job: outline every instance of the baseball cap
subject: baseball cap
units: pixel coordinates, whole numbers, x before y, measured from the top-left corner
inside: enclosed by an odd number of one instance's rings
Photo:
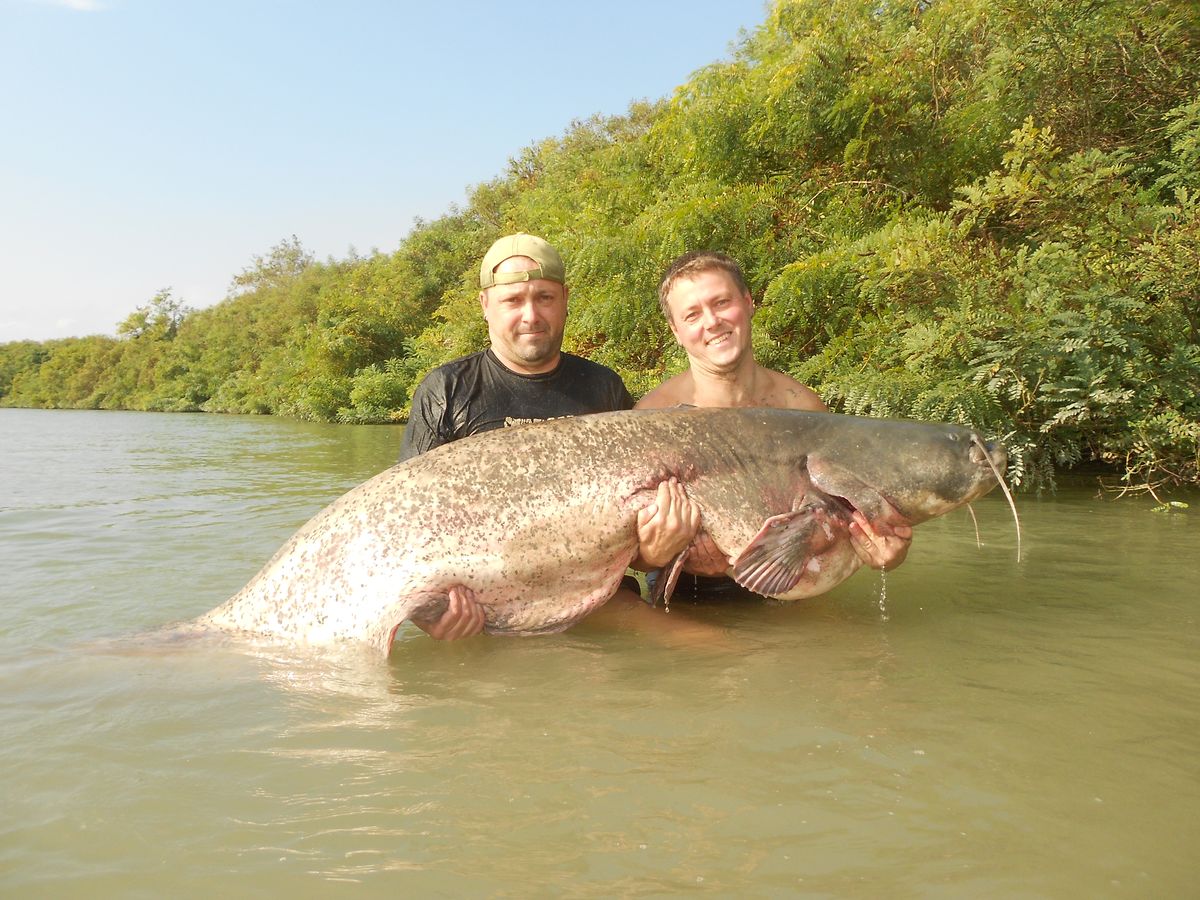
[[[565,284],[565,266],[558,252],[547,242],[541,238],[527,233],[518,233],[497,239],[483,257],[480,269],[480,284],[482,289],[501,284],[508,284],[543,279]],[[538,264],[538,268],[517,272],[495,273],[494,269],[505,260],[514,256],[524,256],[532,259]]]

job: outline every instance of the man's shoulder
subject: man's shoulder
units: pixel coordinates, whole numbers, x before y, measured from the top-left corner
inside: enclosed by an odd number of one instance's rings
[[[588,377],[621,381],[619,374],[614,370],[604,365],[574,354],[563,351],[561,355],[561,371],[568,372],[572,374],[583,374]]]
[[[442,364],[432,369],[426,374],[425,379],[432,378],[442,380],[458,376],[466,370],[477,368],[485,363],[487,350],[483,350],[457,358]]]
[[[418,384],[416,390],[426,392],[437,390],[443,391],[448,388],[461,383],[471,372],[477,372],[486,364],[485,351],[480,351],[475,353],[460,357],[437,366],[427,372]]]
[[[595,412],[633,408],[633,399],[619,374],[605,365],[565,352],[561,356],[561,362],[553,377],[563,392],[570,395],[583,405],[585,411]]]
[[[510,374],[517,378],[526,377],[511,371],[497,361],[489,359],[489,350],[486,349],[454,359],[431,369],[426,375],[424,380],[444,381],[458,379],[466,372],[487,369],[499,374]],[[620,376],[613,370],[603,365],[573,354],[562,352],[559,370],[573,376],[582,375],[597,379],[609,379],[620,382]]]
[[[761,371],[769,377],[769,389],[765,404],[772,407],[816,411],[825,411],[827,408],[817,393],[806,385],[789,375],[778,371],[760,367]]]
[[[685,371],[670,378],[649,392],[638,401],[636,407],[640,409],[656,409],[673,407],[682,404],[689,404],[693,402],[692,381],[690,371]]]

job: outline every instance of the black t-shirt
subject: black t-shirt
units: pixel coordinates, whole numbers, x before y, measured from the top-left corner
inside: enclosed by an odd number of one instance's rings
[[[570,353],[562,353],[559,365],[551,372],[535,375],[522,375],[507,369],[489,349],[453,361],[431,371],[419,384],[413,395],[410,417],[402,441],[400,461],[473,434],[524,423],[584,414],[629,409],[634,401],[616,372]]]

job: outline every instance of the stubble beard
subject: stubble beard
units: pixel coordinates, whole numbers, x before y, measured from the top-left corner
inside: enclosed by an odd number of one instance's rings
[[[551,361],[558,352],[561,346],[561,336],[555,336],[546,331],[535,335],[523,335],[511,344],[512,350],[517,359],[527,365],[539,365]]]

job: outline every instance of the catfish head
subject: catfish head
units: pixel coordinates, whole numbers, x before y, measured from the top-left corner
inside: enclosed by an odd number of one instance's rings
[[[920,524],[979,498],[1001,483],[1000,475],[1006,464],[1005,449],[969,429],[954,425],[812,413],[801,416],[778,437],[792,445],[792,508],[775,512],[763,521],[756,535],[737,552],[730,574],[736,581],[751,590],[780,599],[797,599],[822,593],[844,580],[862,564],[852,546],[849,530],[853,511],[860,511],[871,523],[889,526]]]
[[[809,450],[805,463],[812,487],[828,497],[839,498],[874,522],[914,525],[939,516],[983,496],[998,485],[1007,460],[1005,449],[970,429],[956,425],[842,416],[825,441]]]

